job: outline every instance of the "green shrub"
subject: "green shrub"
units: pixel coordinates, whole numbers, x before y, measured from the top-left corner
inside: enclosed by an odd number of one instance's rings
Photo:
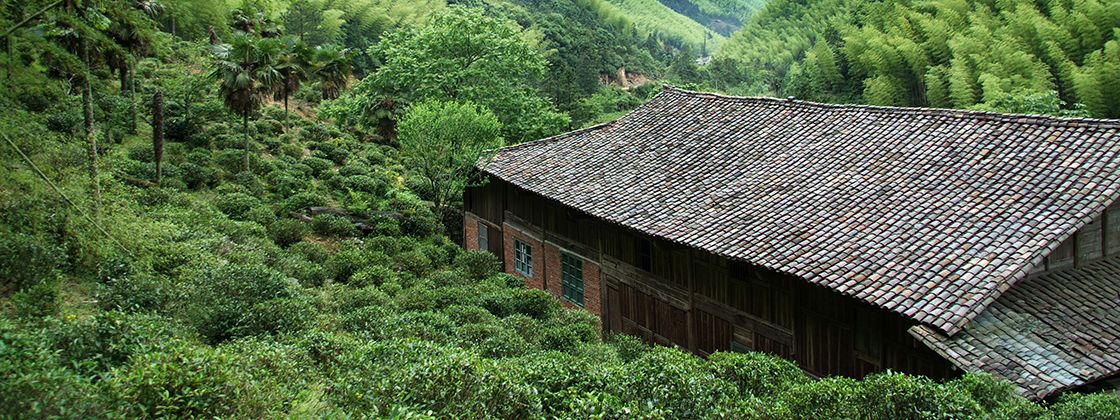
[[[281,247],[287,247],[302,242],[303,237],[307,234],[308,230],[305,222],[296,219],[288,218],[282,218],[272,223],[268,228],[268,237]]]
[[[42,333],[37,329],[28,328],[6,317],[0,317],[0,364],[0,417],[5,419],[68,418],[96,418],[106,412],[96,397],[98,392],[88,376],[84,376],[58,361],[55,352],[47,346],[42,345]]]
[[[341,237],[353,237],[358,235],[358,230],[348,218],[332,214],[315,215],[311,223],[311,228],[314,232],[324,236]]]
[[[330,257],[325,265],[329,278],[339,283],[348,283],[351,277],[360,270],[368,265],[362,251],[355,247],[347,247],[340,250]]]
[[[314,170],[309,166],[305,164],[301,163],[292,164],[289,170],[295,175],[301,179],[310,179],[314,177]]]
[[[237,184],[243,186],[252,195],[256,197],[263,196],[266,190],[264,185],[259,178],[254,173],[246,171],[241,171],[236,174],[233,181]]]
[[[484,308],[471,304],[457,304],[455,305],[450,305],[443,309],[443,312],[457,325],[488,323],[493,323],[497,321],[497,318]]]
[[[247,330],[252,333],[246,335],[253,335],[265,333],[274,334],[292,333],[305,329],[316,314],[314,308],[308,301],[298,298],[279,298],[256,303],[251,310],[251,317],[248,321]]]
[[[667,418],[717,418],[727,414],[719,412],[734,406],[735,386],[717,377],[702,367],[702,359],[677,349],[658,346],[627,365],[617,380],[617,384],[622,402],[628,404],[639,403],[648,411],[659,411]]]
[[[417,250],[430,260],[433,268],[443,267],[451,264],[451,260],[452,256],[447,248],[443,246],[434,244],[425,244],[418,247]]]
[[[342,176],[347,177],[358,175],[367,175],[374,170],[370,166],[360,162],[354,162],[340,167],[338,171],[338,175]]]
[[[400,225],[402,233],[416,237],[425,237],[436,234],[442,233],[443,228],[442,224],[429,207],[420,203],[407,200],[397,199],[393,199],[386,203],[388,209],[400,212],[403,216]]]
[[[144,353],[136,356],[130,364],[114,370],[113,379],[108,390],[112,411],[129,418],[222,418],[236,416],[261,417],[266,413],[269,400],[266,395],[256,395],[257,382],[244,371],[235,367],[235,360],[229,354],[202,346],[183,345],[168,351]]]
[[[741,395],[745,397],[754,396],[768,398],[781,392],[790,387],[806,383],[810,380],[804,375],[799,367],[794,363],[779,357],[758,352],[745,353],[717,352],[708,357],[707,368],[718,377],[736,385]]]
[[[277,269],[287,276],[295,279],[302,285],[310,287],[318,287],[323,285],[328,278],[328,273],[320,264],[303,258],[289,256],[281,259],[277,264]]]
[[[374,223],[368,235],[373,236],[395,237],[401,235],[401,232],[399,222],[394,218],[386,216],[375,216],[370,220]]]
[[[354,175],[342,178],[342,187],[352,191],[369,193],[378,196],[384,196],[389,189],[389,185],[382,180],[365,175]]]
[[[568,352],[575,350],[580,344],[593,342],[597,337],[595,328],[585,324],[574,323],[566,325],[551,325],[543,329],[540,333],[540,344],[544,349]]]
[[[305,213],[309,207],[317,207],[324,206],[328,204],[327,198],[319,194],[312,192],[301,192],[303,193],[298,193],[288,198],[282,208],[284,212],[294,212]]]
[[[271,172],[265,177],[269,185],[269,191],[282,197],[290,197],[302,191],[309,189],[311,185],[307,181],[301,180],[286,171],[276,170]]]
[[[651,346],[635,336],[621,333],[615,333],[607,336],[605,341],[613,347],[620,360],[624,362],[630,362],[642,356],[650,350]],[[732,380],[727,375],[723,375],[724,379]]]
[[[230,219],[237,220],[246,220],[251,209],[261,205],[260,201],[255,197],[245,193],[231,193],[219,197],[215,204],[218,210],[227,215]]]
[[[218,153],[214,158],[214,163],[231,174],[239,173],[245,169],[244,151],[236,149],[226,149]],[[260,158],[258,154],[254,153],[250,153],[250,168],[256,168],[260,167]],[[236,144],[241,145],[240,140]]]
[[[57,314],[60,307],[60,302],[58,292],[54,282],[44,282],[15,293],[12,297],[10,301],[14,309],[16,316],[22,318],[40,318]]]
[[[213,178],[210,170],[206,167],[190,162],[185,162],[180,166],[181,178],[188,188],[197,189],[207,185]]]
[[[1015,391],[1014,386],[1008,381],[997,378],[989,374],[966,373],[962,376],[945,384],[953,388],[958,392],[964,393],[977,403],[982,412],[991,413],[991,418],[1022,419],[1034,419],[1043,417],[1043,407],[1020,397]]]
[[[306,165],[312,169],[312,176],[319,177],[323,174],[330,171],[334,163],[329,160],[313,156],[309,157],[306,157],[299,162]]]
[[[470,324],[457,329],[457,338],[464,347],[474,347],[483,357],[492,358],[500,358],[517,357],[532,351],[532,346],[521,336],[514,331],[497,324]]]
[[[454,265],[462,269],[471,279],[480,280],[491,276],[497,273],[500,268],[500,263],[495,255],[487,251],[483,250],[468,249],[463,251],[455,258]]]
[[[293,296],[291,285],[280,273],[266,267],[257,265],[232,264],[201,270],[194,276],[190,298],[191,306],[188,310],[188,316],[201,336],[214,343],[234,337],[274,333],[278,331],[262,327],[254,318],[254,310],[257,304]]]
[[[127,363],[131,357],[165,348],[182,330],[170,320],[154,316],[139,314],[126,314],[114,311],[96,313],[92,316],[81,318],[70,315],[48,328],[45,340],[58,356],[61,363],[75,368],[86,374],[96,374]]]
[[[470,284],[466,277],[458,270],[439,270],[430,274],[428,278],[434,287],[461,287]]]
[[[390,297],[376,287],[372,286],[356,289],[345,289],[338,298],[339,304],[338,311],[342,314],[348,314],[362,308],[373,306],[384,306],[390,302]]]
[[[386,255],[392,256],[405,251],[413,249],[416,245],[416,241],[412,238],[404,237],[379,236],[375,237],[369,237],[365,238],[366,246],[368,249],[380,252]]]
[[[352,276],[349,282],[350,287],[361,288],[372,286],[381,286],[383,283],[396,281],[398,277],[394,271],[383,265],[372,265],[364,268]]]
[[[305,152],[304,148],[298,143],[286,143],[280,145],[276,148],[276,152],[281,155],[296,158],[302,158]]]
[[[301,242],[295,244],[288,248],[288,252],[292,254],[303,258],[315,263],[321,264],[327,261],[331,255],[327,249],[322,245],[314,242]]]
[[[64,260],[64,256],[61,250],[55,247],[44,244],[42,240],[34,236],[19,233],[0,235],[0,296],[28,289],[45,282],[52,282],[59,277],[59,269]]]
[[[522,314],[513,314],[498,320],[499,324],[515,332],[527,342],[535,346],[539,343],[540,339],[541,322]]]
[[[129,147],[127,155],[129,159],[141,162],[154,162],[154,147],[149,143],[141,143]]]
[[[432,261],[423,253],[417,250],[398,253],[393,258],[394,262],[394,266],[402,270],[406,270],[418,276],[422,276],[432,269]]]
[[[561,308],[559,301],[547,292],[539,289],[519,288],[517,289],[507,289],[488,294],[482,298],[481,305],[496,316],[505,317],[515,314],[522,314],[540,320],[548,319]]]
[[[147,273],[126,274],[117,276],[102,276],[94,295],[100,307],[106,310],[115,310],[128,312],[149,311],[160,311],[172,300],[174,293],[174,286],[169,282],[161,280]]]
[[[1120,395],[1101,393],[1089,394],[1067,393],[1062,396],[1058,402],[1050,407],[1054,420],[1103,420],[1120,418]]]

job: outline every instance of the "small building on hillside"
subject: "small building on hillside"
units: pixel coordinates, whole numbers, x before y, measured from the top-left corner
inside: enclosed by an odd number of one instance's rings
[[[987,372],[1012,381],[1025,396],[1036,399],[1120,373],[1120,204],[1120,122],[971,111],[820,104],[793,100],[735,97],[665,87],[660,94],[620,120],[502,149],[482,167],[490,182],[467,191],[465,243],[498,254],[506,271],[523,277],[529,286],[549,290],[567,303],[600,315],[605,330],[623,332],[704,355],[717,351],[763,351],[794,360],[809,374],[859,377],[888,369],[943,379],[963,371]]]

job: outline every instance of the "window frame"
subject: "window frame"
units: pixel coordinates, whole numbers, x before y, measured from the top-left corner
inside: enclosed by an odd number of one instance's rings
[[[533,246],[519,239],[515,238],[514,241],[514,262],[515,271],[531,278],[533,277],[532,250]]]
[[[477,221],[478,239],[478,249],[488,251],[490,246],[489,239],[489,226],[481,221]]]
[[[580,307],[584,307],[585,303],[583,267],[582,259],[572,254],[565,252],[561,252],[561,269],[562,297]]]

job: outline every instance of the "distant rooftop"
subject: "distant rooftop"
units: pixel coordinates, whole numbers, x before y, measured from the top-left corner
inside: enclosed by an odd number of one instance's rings
[[[800,277],[904,315],[952,335],[991,304],[1066,238],[1090,221],[1117,197],[1120,178],[1120,122],[969,111],[823,104],[770,98],[734,97],[688,91],[666,86],[660,94],[620,120],[546,139],[503,148],[484,169],[492,175],[595,216],[664,239]]]

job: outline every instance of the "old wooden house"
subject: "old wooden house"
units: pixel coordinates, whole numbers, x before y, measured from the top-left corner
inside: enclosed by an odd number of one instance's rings
[[[1120,122],[969,111],[819,104],[793,100],[733,97],[687,91],[666,86],[660,94],[620,120],[502,149],[481,165],[490,182],[467,191],[465,236],[468,247],[488,249],[500,257],[506,271],[523,277],[528,285],[549,290],[567,303],[600,315],[605,330],[623,332],[704,355],[717,351],[764,351],[794,360],[809,374],[860,376],[889,369],[944,379],[964,371],[989,372],[1012,381],[1022,393],[1034,399],[1115,375],[1120,369],[1120,210],[1113,204],[1120,192]]]

